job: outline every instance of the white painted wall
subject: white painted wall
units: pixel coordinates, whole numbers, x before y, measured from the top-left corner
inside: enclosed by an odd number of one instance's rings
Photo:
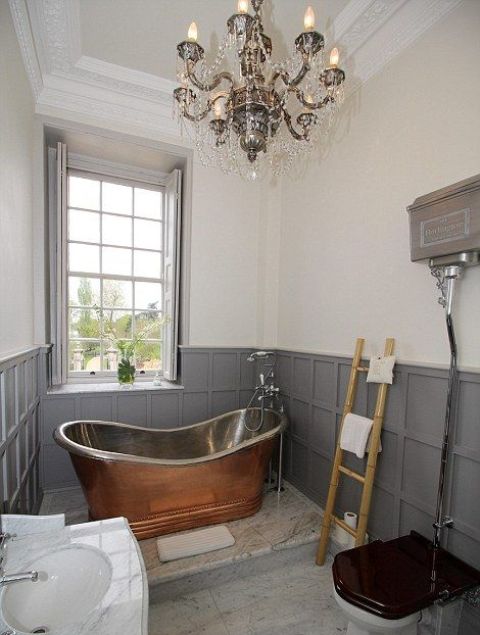
[[[374,349],[380,347],[385,334],[397,336],[400,359],[429,363],[445,363],[448,355],[441,308],[437,307],[435,286],[425,266],[409,263],[407,206],[417,196],[479,172],[479,139],[478,108],[480,89],[477,62],[480,51],[480,2],[467,0],[371,80],[344,105],[339,127],[324,159],[312,158],[306,174],[286,177],[280,185],[253,185],[193,163],[192,183],[190,322],[188,343],[203,346],[260,345],[349,354],[357,334],[373,340]],[[18,343],[7,337],[8,349],[31,340],[30,246],[30,190],[15,188],[14,206],[8,198],[15,182],[28,183],[32,102],[24,76],[5,3],[0,3],[2,11],[2,47],[9,51],[0,63],[9,65],[8,91],[2,90],[2,129],[9,143],[2,142],[2,176],[9,187],[1,189],[2,221],[10,237],[2,257],[2,270],[10,270],[15,257],[14,277],[2,276],[3,296],[17,302],[2,302],[2,322],[18,322]],[[134,135],[138,144],[171,141],[167,133],[149,128],[139,119],[135,124],[109,119],[94,110],[87,115],[39,104],[36,109],[48,120],[104,129],[119,135]],[[461,364],[478,367],[480,344],[477,332],[479,270],[471,270],[462,284],[458,305]],[[35,241],[40,245],[35,268],[37,297],[43,300],[42,241]],[[41,125],[36,126],[35,166],[41,164]],[[35,194],[37,223],[41,223],[42,186],[39,182]],[[40,342],[44,328],[39,301],[35,321]],[[26,252],[19,263],[18,250]],[[15,244],[15,255],[7,247]]]
[[[281,229],[278,346],[294,349],[350,354],[357,335],[373,341],[373,350],[380,350],[385,336],[396,336],[398,356],[403,360],[432,363],[447,363],[448,353],[442,310],[436,303],[437,293],[427,265],[410,263],[408,216],[405,209],[416,197],[480,172],[480,74],[477,69],[480,56],[480,2],[470,0],[437,24],[368,83],[344,105],[339,127],[324,159],[313,158],[306,173],[298,178],[286,178],[283,183]],[[461,365],[479,368],[480,364],[480,267],[469,271],[460,285],[457,309]]]
[[[254,346],[257,340],[257,319],[258,303],[263,301],[256,292],[259,286],[258,263],[258,227],[260,214],[262,185],[258,184],[248,184],[237,176],[224,175],[221,171],[203,166],[195,162],[193,168],[192,201],[191,285],[190,304],[190,345],[232,346]]]
[[[30,88],[23,65],[7,2],[0,2],[0,238],[1,242],[0,257],[0,354],[28,347],[33,343],[32,237],[32,135],[34,106]]]

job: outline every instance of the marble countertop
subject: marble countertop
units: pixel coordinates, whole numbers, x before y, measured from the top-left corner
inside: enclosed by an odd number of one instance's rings
[[[131,635],[148,635],[148,590],[146,572],[137,542],[124,518],[115,518],[107,520],[63,527],[40,533],[30,533],[9,539],[5,552],[4,569],[8,574],[31,570],[33,562],[42,556],[57,550],[74,546],[92,547],[101,550],[108,559],[112,568],[112,576],[110,585],[100,604],[84,617],[81,622],[69,625],[64,628],[50,631],[52,635],[85,635],[89,634],[116,635],[121,632]],[[6,631],[11,632],[0,611],[0,632]]]

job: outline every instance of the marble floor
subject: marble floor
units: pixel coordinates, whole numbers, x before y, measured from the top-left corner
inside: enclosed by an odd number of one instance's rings
[[[269,572],[244,578],[222,585],[179,596],[175,599],[151,604],[149,615],[149,635],[194,635],[202,633],[209,635],[332,635],[346,632],[346,623],[333,597],[330,565],[331,560],[323,567],[317,567],[310,558],[287,567],[278,567]]]
[[[168,563],[159,563],[155,539],[143,540],[140,544],[146,567],[151,594],[150,615],[150,635],[192,635],[199,633],[214,635],[283,635],[328,635],[345,632],[345,622],[333,599],[330,566],[318,567],[313,562],[314,543],[318,541],[321,518],[321,509],[286,482],[286,490],[279,495],[275,492],[266,493],[262,509],[252,517],[226,524],[236,539],[235,545],[229,548]],[[69,525],[88,521],[87,507],[80,488],[45,494],[40,514],[64,513]],[[227,570],[233,573],[227,581],[224,577]],[[168,588],[171,592],[162,597],[162,592]]]

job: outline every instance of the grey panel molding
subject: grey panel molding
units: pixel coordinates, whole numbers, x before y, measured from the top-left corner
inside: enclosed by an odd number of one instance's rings
[[[42,494],[40,478],[39,457],[41,444],[40,429],[40,396],[45,392],[47,383],[46,379],[48,347],[35,347],[0,361],[0,473],[1,511],[5,513],[36,513],[40,506]]]
[[[92,418],[117,420],[148,427],[173,427],[190,424],[245,405],[251,396],[259,368],[245,361],[253,348],[206,348],[182,346],[180,350],[179,368],[183,389],[102,393],[50,394],[42,396],[42,484],[47,489],[66,487],[78,483],[67,454],[53,443],[52,432],[57,425],[70,419]],[[373,537],[390,538],[413,529],[430,536],[433,521],[446,393],[447,370],[398,363],[395,369],[395,381],[389,392],[382,441],[383,451],[379,458],[369,531]],[[277,352],[276,382],[280,387],[291,422],[285,445],[286,477],[305,494],[322,505],[326,500],[334,450],[338,434],[351,360],[343,356],[321,355],[282,350]],[[480,508],[477,504],[480,479],[480,374],[460,372],[454,438],[450,451],[447,510],[454,518],[455,525],[446,538],[446,546],[460,557],[480,567]],[[365,416],[373,416],[377,389],[361,376],[354,411]],[[359,484],[346,478],[340,486],[338,513],[359,508]],[[366,463],[352,456],[345,461],[352,469],[363,471]]]
[[[434,515],[448,371],[441,369],[399,364],[395,367],[395,381],[389,392],[382,439],[383,451],[379,458],[369,529],[370,535],[386,539],[414,529],[430,537]],[[303,492],[321,505],[326,503],[331,468],[351,362],[349,358],[282,350],[277,352],[277,380],[280,384],[291,421],[286,446],[286,477]],[[453,516],[455,525],[445,538],[445,546],[462,558],[480,568],[480,506],[478,502],[480,483],[480,374],[460,372],[456,407],[455,440],[450,449],[447,512]],[[340,484],[338,513],[359,509],[360,485],[345,478]],[[361,415],[373,417],[376,389],[361,376],[354,411]],[[346,465],[363,473],[366,463],[352,456],[346,458]]]

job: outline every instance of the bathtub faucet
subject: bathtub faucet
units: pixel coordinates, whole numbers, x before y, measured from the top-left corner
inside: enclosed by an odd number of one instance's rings
[[[273,351],[255,351],[248,356],[247,361],[250,362],[256,361],[258,359],[267,359],[276,355]]]
[[[258,432],[262,427],[264,422],[265,414],[266,401],[270,401],[270,407],[273,407],[275,400],[279,398],[280,389],[274,385],[274,375],[275,359],[264,364],[263,372],[259,373],[259,383],[255,388],[252,396],[246,408],[247,413],[256,399],[260,404],[260,421],[255,427],[251,427],[245,422],[246,429],[251,432]],[[275,353],[271,351],[258,351],[251,354],[246,360],[252,362],[258,359],[265,360],[270,360],[271,357],[275,358]],[[281,404],[280,411],[283,412],[283,404]]]

